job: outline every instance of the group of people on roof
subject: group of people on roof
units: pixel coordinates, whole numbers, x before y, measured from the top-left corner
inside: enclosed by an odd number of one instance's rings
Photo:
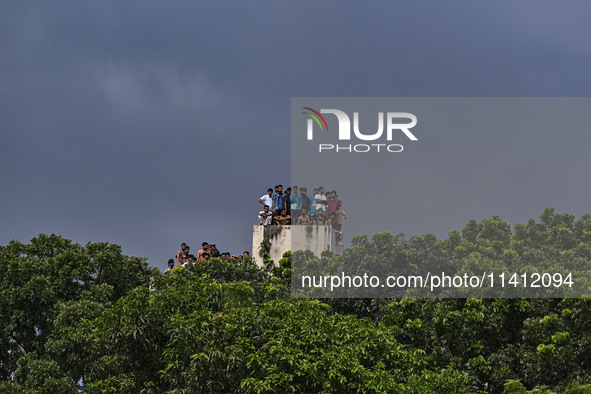
[[[337,243],[342,247],[342,220],[348,218],[339,199],[336,190],[326,193],[324,186],[313,188],[313,192],[309,197],[307,187],[290,186],[283,193],[283,185],[279,184],[267,190],[267,193],[257,200],[264,206],[258,215],[258,225],[331,225],[336,233]]]

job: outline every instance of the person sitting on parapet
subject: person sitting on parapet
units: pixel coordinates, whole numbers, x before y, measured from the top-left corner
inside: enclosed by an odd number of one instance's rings
[[[272,224],[272,214],[269,209],[269,205],[265,205],[263,211],[259,211],[258,219],[259,221],[259,225],[268,225]]]
[[[307,225],[311,224],[310,217],[310,216],[307,209],[302,209],[300,212],[300,214],[297,220],[297,224],[300,225]]]
[[[267,205],[270,209],[272,214],[273,202],[273,190],[274,189],[270,188],[267,190],[267,194],[264,195],[258,200],[263,206]]]
[[[326,216],[326,214],[322,207],[317,207],[316,211],[314,215],[313,220],[314,224],[319,225],[325,225],[327,221]]]
[[[302,213],[305,209],[309,214],[311,206],[311,201],[309,197],[307,195],[307,188],[303,187],[300,190],[300,208],[299,212]],[[297,223],[299,224],[299,220]]]
[[[282,211],[281,209],[280,215],[275,217],[275,220],[276,224],[281,225],[286,225],[290,224],[291,220],[291,218],[288,214],[287,216],[287,211],[288,210],[284,209]]]

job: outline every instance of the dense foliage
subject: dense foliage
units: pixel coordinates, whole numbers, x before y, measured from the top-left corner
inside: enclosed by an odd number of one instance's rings
[[[119,246],[106,244],[77,245],[60,237],[40,235],[27,246],[14,241],[0,249],[0,392],[111,392],[115,393],[206,392],[515,392],[591,392],[591,302],[587,299],[377,299],[296,299],[290,297],[291,257],[287,252],[277,268],[260,269],[249,260],[240,265],[214,258],[202,264],[176,269],[170,277],[148,268],[144,260],[122,255]],[[519,233],[519,256],[554,250],[559,254],[569,249],[588,262],[591,246],[591,217],[585,216],[576,222],[570,214],[557,215],[549,209],[536,221],[511,228],[499,218],[470,223],[460,232],[452,232],[447,242],[453,242],[455,254],[491,252],[510,255],[511,244],[502,243]],[[354,248],[394,247],[401,239],[382,235],[358,238]],[[442,241],[430,235],[409,238],[414,249],[437,250]]]

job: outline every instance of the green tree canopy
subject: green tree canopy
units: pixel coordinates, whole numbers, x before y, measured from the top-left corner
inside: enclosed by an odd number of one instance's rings
[[[432,299],[418,298],[297,299],[291,297],[291,253],[286,253],[277,267],[258,268],[249,258],[241,264],[213,258],[203,263],[177,268],[169,277],[147,266],[146,259],[124,256],[119,246],[97,242],[81,246],[58,236],[41,235],[25,245],[14,241],[0,249],[0,392],[179,393],[208,392],[369,392],[374,393],[475,392],[552,392],[591,393],[591,303],[590,299],[530,298],[497,299],[491,298]],[[477,265],[502,264],[509,267],[517,260],[550,267],[566,260],[589,271],[591,252],[591,218],[587,215],[579,219],[547,209],[539,219],[511,227],[500,217],[471,222],[442,241],[429,234],[410,238],[386,233],[356,237],[347,256],[358,256],[362,265],[369,253],[402,260],[407,267],[436,267],[451,261]],[[327,253],[320,257],[304,254],[312,268],[344,258]]]

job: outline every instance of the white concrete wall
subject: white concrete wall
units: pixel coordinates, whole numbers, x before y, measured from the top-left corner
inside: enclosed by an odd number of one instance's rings
[[[337,254],[342,253],[342,247],[336,246],[336,238],[332,226],[328,225],[286,225],[282,226],[274,225],[254,225],[253,230],[252,254],[259,266],[263,266],[264,264],[259,254],[260,249],[260,245],[263,239],[267,239],[271,246],[270,251],[271,258],[277,266],[284,252],[291,250],[311,250],[314,254],[318,256],[325,250],[329,250]]]

